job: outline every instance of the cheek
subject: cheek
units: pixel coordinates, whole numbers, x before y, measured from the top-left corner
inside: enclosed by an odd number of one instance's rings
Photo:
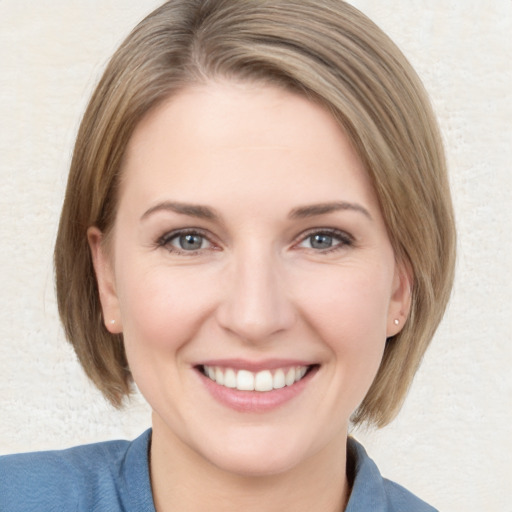
[[[335,272],[317,272],[314,278],[303,288],[301,304],[302,315],[307,321],[311,329],[325,346],[329,349],[344,388],[356,390],[368,388],[377,372],[385,346],[387,321],[392,279],[388,271],[380,271],[376,265],[375,270],[352,268],[339,269]]]
[[[380,271],[378,267],[360,269],[354,268],[330,269],[324,272],[317,272],[308,280],[304,281],[300,294],[301,308],[310,321],[320,331],[328,330],[332,334],[331,338],[343,338],[348,337],[360,346],[376,336],[385,339],[388,311],[390,302],[392,278],[388,271]]]
[[[135,382],[153,409],[159,410],[175,402],[171,395],[186,396],[186,380],[183,381],[184,370],[188,370],[190,362],[186,356],[188,343],[194,338],[208,316],[214,298],[206,291],[201,292],[200,284],[204,282],[200,275],[162,267],[145,267],[135,262],[130,263],[126,262],[120,282],[122,286],[119,291],[124,344],[129,365]],[[175,416],[179,417],[179,411],[173,409]]]
[[[127,351],[156,351],[156,357],[161,353],[176,351],[189,340],[200,327],[204,318],[208,315],[214,298],[211,289],[204,290],[204,278],[196,273],[173,268],[166,268],[161,266],[145,267],[134,261],[125,263],[124,268],[120,269],[120,287],[118,294],[120,304],[124,337]]]

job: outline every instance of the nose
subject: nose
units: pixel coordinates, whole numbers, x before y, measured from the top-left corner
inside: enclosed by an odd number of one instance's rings
[[[222,328],[234,334],[245,341],[251,343],[262,342],[273,339],[275,335],[290,329],[295,321],[296,313],[286,285],[282,266],[274,254],[266,254],[261,250],[246,251],[235,258],[226,277],[225,287],[222,295],[223,299],[218,307],[217,314],[218,321]]]

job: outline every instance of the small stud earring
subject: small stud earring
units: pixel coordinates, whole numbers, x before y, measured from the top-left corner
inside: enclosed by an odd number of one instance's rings
[[[398,321],[400,320],[396,319],[394,320],[394,324],[398,326],[400,322]]]
[[[113,319],[111,321],[110,319],[110,324],[113,325],[117,322]]]

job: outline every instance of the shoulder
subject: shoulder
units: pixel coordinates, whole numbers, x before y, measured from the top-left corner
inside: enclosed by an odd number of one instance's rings
[[[389,507],[389,512],[437,512],[437,510],[419,498],[403,487],[396,483],[386,479],[383,479],[383,483],[388,501]]]
[[[127,443],[122,441],[81,446],[60,451],[39,452],[5,456],[0,458],[0,509],[10,511],[43,511],[64,510],[75,511],[84,509],[84,501],[90,502],[110,494],[115,485],[116,470]]]
[[[348,459],[352,465],[353,481],[352,490],[346,512],[361,512],[369,510],[376,512],[438,512],[434,508],[403,487],[387,479],[383,478],[374,462],[368,455],[361,444],[349,437],[348,448]]]
[[[143,436],[150,437],[146,433],[133,443],[126,441],[112,441],[75,447],[65,450],[9,455],[0,457],[0,510],[12,512],[50,511],[121,510],[118,497],[121,486],[125,485],[126,470],[125,463],[127,454],[135,443],[144,444]]]

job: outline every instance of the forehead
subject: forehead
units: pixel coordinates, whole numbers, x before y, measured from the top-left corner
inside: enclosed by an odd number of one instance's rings
[[[246,83],[214,82],[205,85],[190,87],[180,92],[148,114],[137,127],[128,146],[121,192],[121,199],[134,193],[148,201],[155,199],[156,195],[179,194],[179,200],[207,203],[218,196],[233,194],[248,201],[260,194],[267,194],[268,199],[278,199],[276,189],[286,188],[297,202],[307,202],[310,194],[316,192],[315,201],[333,201],[335,195],[357,195],[359,199],[371,203],[375,202],[374,191],[363,165],[348,139],[334,118],[326,109],[298,94],[274,86]],[[286,198],[281,195],[280,201],[284,203]]]

